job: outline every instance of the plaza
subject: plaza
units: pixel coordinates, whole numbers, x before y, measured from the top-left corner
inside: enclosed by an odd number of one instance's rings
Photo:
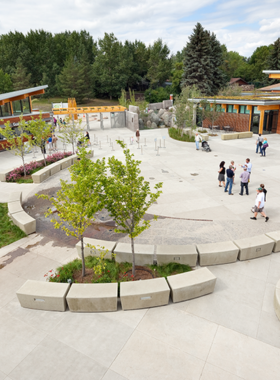
[[[280,368],[280,323],[276,316],[273,305],[273,296],[276,284],[280,276],[280,252],[253,260],[208,267],[217,278],[214,293],[200,298],[156,308],[108,313],[82,314],[39,311],[21,308],[15,294],[27,279],[45,281],[45,273],[77,257],[74,240],[61,239],[52,230],[50,223],[48,230],[44,229],[0,250],[0,342],[5,349],[0,351],[0,379],[72,379],[76,378],[112,380],[157,379],[233,379],[278,379]],[[241,140],[222,141],[220,135],[210,138],[209,143],[213,152],[196,151],[194,144],[181,142],[170,139],[167,128],[141,131],[140,146],[130,141],[134,133],[125,128],[108,128],[103,130],[97,129],[90,131],[94,160],[103,157],[123,157],[120,147],[114,143],[112,148],[107,140],[122,139],[141,162],[142,175],[152,184],[163,182],[163,192],[157,202],[149,209],[149,213],[160,216],[149,229],[136,238],[136,243],[149,244],[196,244],[225,241],[255,236],[268,232],[280,230],[280,219],[278,191],[280,182],[279,160],[280,136],[274,133],[268,137],[269,146],[265,159],[255,152],[255,137]],[[40,184],[30,184],[0,183],[0,202],[7,202],[10,192],[17,190],[23,191],[23,203],[31,206],[36,193],[58,188],[60,179],[70,179],[69,172],[65,169]],[[218,187],[218,170],[220,161],[225,161],[227,167],[233,159],[237,167],[233,198]],[[261,216],[255,221],[250,219],[257,188],[263,182],[268,192],[265,210],[270,219],[267,224]],[[241,167],[237,164],[243,164],[248,156],[253,164],[248,196],[239,196]],[[0,156],[1,170],[20,165],[20,159],[7,152],[1,152]],[[101,227],[95,233],[97,238],[100,232],[104,240],[111,240],[114,232]],[[32,161],[33,157],[31,153],[26,156],[26,161]],[[129,242],[128,237],[120,237],[121,242]],[[160,140],[162,148],[155,150],[155,144],[159,145]],[[39,226],[43,217],[38,211]],[[57,148],[63,149],[60,141]],[[36,159],[42,157],[37,152]],[[32,212],[36,215],[36,205]]]

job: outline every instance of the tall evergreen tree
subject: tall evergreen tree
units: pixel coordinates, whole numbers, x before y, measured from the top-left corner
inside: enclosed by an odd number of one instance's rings
[[[153,45],[149,47],[149,51],[148,68],[147,77],[150,81],[151,88],[159,84],[161,84],[169,78],[171,74],[172,62],[170,56],[169,58],[170,51],[167,45],[163,43],[161,39],[158,39]]]
[[[18,58],[16,68],[12,76],[13,87],[15,91],[25,89],[32,87],[31,83],[30,82],[31,77],[31,73],[27,74],[27,69],[24,67],[22,62],[20,58],[19,60]]]
[[[64,67],[61,73],[57,78],[57,83],[58,89],[63,96],[76,98],[77,102],[80,103],[86,98],[89,98],[93,93],[90,75],[91,69],[86,57],[82,57],[79,61],[76,57],[70,57],[66,62]]]
[[[0,70],[0,94],[5,93],[11,92],[13,89],[12,81],[10,75],[6,73],[1,69]]]
[[[224,85],[224,80],[219,68],[218,68],[222,63],[222,49],[214,34],[212,35],[202,27],[202,26],[199,22],[195,27],[192,35],[191,35],[184,51],[184,68],[181,85],[184,86],[188,85],[189,86],[196,85],[202,93],[209,95],[216,94],[219,88]],[[219,83],[220,80],[223,83]]]
[[[268,57],[267,62],[267,68],[270,70],[280,70],[280,38],[279,38],[273,43],[272,48],[272,49]],[[278,79],[271,79],[270,81],[270,85],[278,83]]]

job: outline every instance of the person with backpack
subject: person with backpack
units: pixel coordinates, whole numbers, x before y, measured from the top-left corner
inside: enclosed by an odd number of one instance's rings
[[[263,138],[261,134],[260,133],[256,141],[256,153],[258,153],[259,148],[260,150],[260,154],[261,152],[263,142]]]
[[[261,150],[261,156],[264,157],[266,156],[266,148],[268,147],[268,143],[266,138],[265,138],[262,145]]]

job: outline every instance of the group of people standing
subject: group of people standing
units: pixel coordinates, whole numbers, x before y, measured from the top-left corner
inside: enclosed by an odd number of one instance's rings
[[[232,189],[234,182],[235,178],[236,166],[232,160],[227,170],[225,167],[225,161],[222,161],[219,167],[218,174],[219,187],[224,187],[224,192],[228,192],[228,195],[235,195],[232,193]],[[254,213],[254,217],[250,218],[253,220],[257,220],[257,214],[261,213],[265,218],[266,223],[269,219],[264,212],[264,203],[266,200],[266,195],[267,191],[265,188],[264,184],[260,184],[259,188],[257,190],[257,195],[254,208],[252,210]],[[241,186],[239,195],[243,197],[244,189],[245,189],[247,195],[249,195],[249,191],[248,186],[250,179],[252,168],[252,164],[249,158],[247,158],[245,164],[239,164],[243,170],[239,177],[240,177],[240,186]],[[224,180],[226,175],[226,181]],[[264,153],[265,156],[265,150]]]

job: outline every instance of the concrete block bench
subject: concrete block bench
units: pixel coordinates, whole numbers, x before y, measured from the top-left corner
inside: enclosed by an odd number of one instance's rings
[[[6,182],[7,177],[10,172],[14,170],[14,168],[13,168],[0,172],[0,181],[2,182]]]
[[[122,282],[120,284],[120,295],[122,307],[123,311],[124,310],[138,309],[165,305],[169,303],[170,290],[165,278],[155,278],[150,280]]]
[[[238,139],[238,133],[234,133],[236,132],[232,133],[221,134],[221,139],[223,140],[227,140]]]
[[[238,132],[238,139],[246,138],[250,138],[253,137],[253,132],[249,131],[244,131],[246,132]]]
[[[112,253],[116,245],[116,242],[112,241],[107,241],[90,238],[84,238],[84,256],[99,256],[101,251],[102,252],[107,251],[106,255],[105,256],[106,259],[112,259]],[[76,247],[78,252],[78,256],[81,257],[81,241],[79,241],[76,245]],[[95,249],[94,249],[87,247],[87,243],[95,247]]]
[[[66,307],[66,296],[71,284],[48,282],[37,281],[31,280],[27,280],[23,286],[16,292],[18,299],[22,307],[33,309],[52,311],[65,311]]]
[[[280,250],[280,231],[273,231],[275,232],[271,232],[264,234],[267,236],[271,239],[274,240],[275,244],[273,250],[273,252],[279,252]]]
[[[264,256],[271,254],[275,244],[274,240],[263,234],[258,236],[247,238],[236,240],[234,242],[240,250],[239,253],[238,257],[240,261],[252,259]]]
[[[199,256],[199,260],[200,266],[204,266],[220,264],[225,264],[235,262],[237,258],[239,252],[239,248],[231,241],[222,242],[203,244],[197,244],[197,248]]]
[[[16,225],[24,232],[28,235],[29,234],[36,232],[36,220],[29,215],[24,211],[20,211],[12,214],[10,216],[14,224]]]
[[[65,169],[66,168],[71,166],[73,162],[73,160],[71,156],[70,156],[68,157],[67,157],[59,161],[61,165],[61,170]]]
[[[134,246],[135,258],[135,264],[138,265],[151,265],[153,264],[154,256],[154,245],[135,244]],[[131,244],[125,243],[120,243],[118,242],[114,250],[114,252],[116,255],[115,259],[118,263],[123,262],[127,262],[132,263],[132,255]]]
[[[188,272],[167,277],[167,280],[171,289],[171,298],[174,303],[184,301],[202,296],[213,292],[215,287],[216,281],[216,277],[206,268],[202,268],[191,272]]]
[[[48,166],[48,168],[50,171],[50,176],[54,175],[55,174],[61,170],[61,160],[60,160],[56,162],[55,162],[52,164]]]
[[[15,225],[17,225],[21,230],[27,234],[30,234],[36,232],[36,220],[34,219],[23,210],[22,205],[22,192],[12,192],[9,197],[8,206],[9,215]]]
[[[118,283],[101,283],[99,284],[72,284],[66,298],[70,311],[75,312],[100,312],[115,311],[117,310],[118,290]]]
[[[41,183],[46,180],[46,179],[50,177],[51,173],[51,169],[50,171],[49,166],[48,166],[31,175],[34,184],[35,183]]]
[[[276,287],[274,295],[274,306],[276,314],[279,320],[280,320],[280,280],[279,280],[276,285]]]
[[[192,267],[196,265],[198,254],[195,245],[156,245],[156,257],[158,265],[162,265],[174,262],[191,266]]]

